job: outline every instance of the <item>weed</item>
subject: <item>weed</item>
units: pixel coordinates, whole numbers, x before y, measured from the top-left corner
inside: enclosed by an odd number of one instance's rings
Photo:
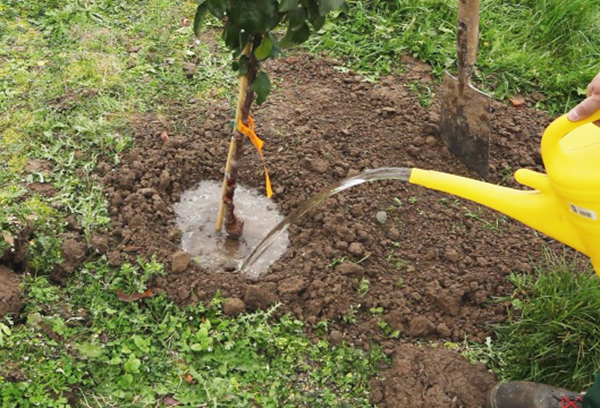
[[[164,396],[170,396],[184,406],[219,405],[246,406],[252,402],[261,406],[276,406],[290,404],[297,406],[369,406],[366,384],[385,357],[377,347],[368,353],[340,345],[331,348],[325,340],[314,344],[303,335],[303,324],[287,315],[275,321],[272,316],[276,309],[240,316],[235,319],[223,318],[219,298],[209,306],[198,305],[182,309],[160,294],[139,302],[123,302],[116,294],[117,289],[143,289],[149,277],[162,274],[162,267],[157,262],[139,260],[138,264],[123,266],[120,271],[113,271],[103,260],[84,265],[82,272],[63,289],[51,285],[45,278],[25,276],[26,310],[27,322],[17,326],[10,322],[0,323],[0,339],[4,352],[0,354],[0,398],[3,407],[30,406],[35,403],[47,406],[66,404],[65,394],[75,389],[81,402],[96,407],[159,405]],[[7,381],[11,367],[19,367],[19,380]],[[329,323],[322,321],[316,326],[326,331]],[[308,376],[303,374],[314,370],[317,366],[319,374]],[[306,393],[306,387],[327,392]]]
[[[407,201],[410,203],[408,204],[416,204],[418,202],[418,198],[413,196],[412,196],[410,197],[409,197]]]
[[[571,389],[582,390],[591,384],[597,371],[600,352],[597,347],[600,331],[596,323],[600,317],[600,288],[598,279],[590,269],[578,272],[577,263],[569,263],[563,259],[555,258],[532,274],[522,275],[511,274],[510,279],[515,286],[515,294],[510,299],[514,309],[508,324],[496,327],[497,340],[475,347],[473,353],[486,362],[506,380],[527,380],[547,383]]]
[[[357,317],[356,317],[361,305],[360,304],[356,305],[352,305],[351,304],[347,314],[345,314],[342,318],[343,321],[349,324],[356,324],[357,320]]]
[[[398,278],[394,284],[395,288],[400,289],[403,287],[404,283],[404,279],[402,278]]]
[[[426,108],[430,106],[433,101],[435,97],[435,94],[431,86],[425,83],[419,82],[409,82],[406,86],[408,90],[416,94],[418,98],[420,105]]]
[[[383,307],[375,307],[370,309],[370,313],[375,316],[376,315],[382,315],[384,311]]]
[[[370,288],[370,281],[366,278],[362,278],[359,283],[358,290],[357,292],[359,297],[364,297],[368,292]]]

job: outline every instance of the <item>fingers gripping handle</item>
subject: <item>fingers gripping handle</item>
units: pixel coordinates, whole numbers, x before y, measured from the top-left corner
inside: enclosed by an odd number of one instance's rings
[[[479,23],[479,12],[480,0],[458,0],[458,15],[457,38],[457,53],[458,75],[461,84],[470,84],[473,69],[477,55]]]
[[[541,141],[541,148],[543,160],[546,167],[550,161],[551,162],[558,152],[559,148],[559,143],[562,138],[577,128],[586,124],[600,120],[600,109],[590,116],[580,121],[573,122],[568,119],[567,114],[561,116],[555,120],[546,128]]]

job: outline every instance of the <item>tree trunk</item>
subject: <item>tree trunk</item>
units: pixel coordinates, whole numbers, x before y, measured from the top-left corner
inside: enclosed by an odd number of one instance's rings
[[[225,228],[227,233],[230,237],[237,238],[241,236],[243,232],[244,221],[235,215],[234,195],[237,184],[238,168],[242,157],[245,135],[238,131],[236,122],[235,145],[230,170],[226,178],[226,189],[223,197],[223,201],[225,205]],[[255,95],[252,89],[252,85],[256,77],[259,67],[259,62],[254,55],[254,46],[248,56],[250,60],[248,72],[246,76],[246,88],[243,102],[240,111],[240,118],[244,125],[248,126],[248,118],[252,104],[255,98]],[[261,35],[257,35],[258,38],[254,38],[253,44],[260,44],[260,39]]]

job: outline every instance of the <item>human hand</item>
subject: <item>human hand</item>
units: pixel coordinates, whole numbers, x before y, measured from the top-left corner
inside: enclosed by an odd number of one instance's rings
[[[572,109],[568,114],[568,119],[571,121],[577,121],[585,119],[598,110],[600,110],[600,72],[594,78],[587,87],[587,98]],[[597,121],[596,124],[600,126],[600,121]]]

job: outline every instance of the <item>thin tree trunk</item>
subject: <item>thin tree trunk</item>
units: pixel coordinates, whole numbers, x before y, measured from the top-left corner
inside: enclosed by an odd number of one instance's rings
[[[223,199],[225,206],[225,228],[228,235],[235,238],[240,237],[243,232],[244,221],[235,215],[234,195],[237,184],[238,168],[242,157],[245,135],[237,130],[237,121],[236,119],[235,146],[231,163],[230,170],[226,179],[226,190]],[[252,86],[258,71],[259,63],[256,59],[253,50],[248,55],[250,60],[248,72],[246,76],[246,86],[244,99],[240,109],[240,118],[244,125],[248,126],[248,118],[252,104],[255,98],[255,95]],[[255,39],[254,43],[260,44],[260,39]]]

